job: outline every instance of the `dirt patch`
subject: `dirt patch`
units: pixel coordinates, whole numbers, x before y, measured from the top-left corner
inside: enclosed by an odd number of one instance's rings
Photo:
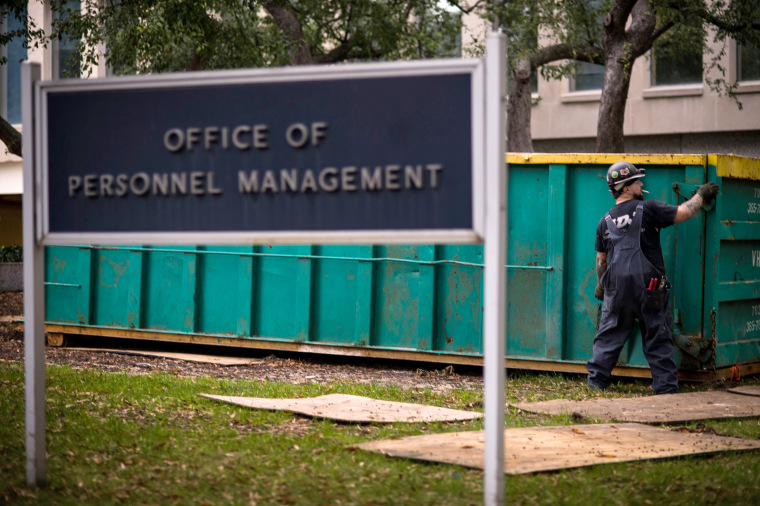
[[[15,316],[23,314],[23,292],[0,292],[0,316]]]
[[[136,374],[160,372],[186,377],[206,376],[235,379],[240,378],[255,379],[261,381],[299,383],[318,383],[346,381],[384,385],[392,385],[407,389],[419,388],[442,392],[457,388],[482,390],[483,383],[480,369],[475,367],[432,365],[360,358],[264,352],[256,350],[192,346],[191,353],[226,354],[259,358],[257,363],[241,366],[224,366],[189,362],[178,360],[47,347],[46,363],[107,371],[124,371]],[[20,325],[11,321],[0,321],[0,361],[24,361],[24,337]],[[187,345],[131,341],[127,343],[114,339],[96,343],[91,339],[74,345],[100,346],[108,348],[124,347],[126,343],[131,348],[140,347],[147,350],[188,351]],[[0,316],[20,316],[23,312],[23,294],[19,292],[0,293]]]

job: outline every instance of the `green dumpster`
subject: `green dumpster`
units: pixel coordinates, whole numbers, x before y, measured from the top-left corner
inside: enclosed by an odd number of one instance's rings
[[[736,156],[710,155],[708,159],[708,177],[721,185],[721,196],[716,200],[714,212],[707,212],[705,247],[706,251],[704,297],[701,340],[696,340],[688,359],[696,357],[696,361],[719,370],[730,368],[734,377],[758,372],[760,359],[760,160]]]
[[[118,337],[335,354],[386,357],[446,363],[482,363],[482,247],[478,245],[270,246],[127,247],[53,246],[46,249],[46,318],[51,341],[60,343],[66,334]],[[760,161],[735,156],[572,154],[509,154],[508,235],[507,359],[509,367],[584,372],[600,313],[600,303],[594,297],[594,235],[598,220],[614,203],[605,184],[606,168],[622,158],[648,169],[645,184],[650,197],[678,205],[706,180],[716,181],[722,188],[716,203],[691,220],[661,231],[666,267],[673,284],[674,337],[681,376],[689,378],[711,378],[758,372],[760,361],[760,301],[758,297],[760,262]],[[643,377],[649,374],[638,335],[622,352],[617,373]]]

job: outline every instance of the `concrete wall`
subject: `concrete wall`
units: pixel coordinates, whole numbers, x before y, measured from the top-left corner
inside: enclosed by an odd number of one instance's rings
[[[755,158],[760,158],[760,129],[750,131],[697,133],[693,134],[677,134],[625,136],[626,153],[677,154],[705,154],[709,153],[726,154],[735,154]],[[560,153],[569,153],[573,152],[590,153],[596,152],[596,138],[589,138],[534,139],[533,144],[535,152]]]
[[[8,292],[23,291],[23,263],[0,263],[0,292]]]

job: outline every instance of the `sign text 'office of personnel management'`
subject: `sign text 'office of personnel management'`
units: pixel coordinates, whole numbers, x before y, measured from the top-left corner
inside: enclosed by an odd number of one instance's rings
[[[405,240],[438,238],[470,242],[479,238],[482,183],[474,168],[482,164],[482,65],[476,61],[357,65],[341,67],[242,71],[38,83],[39,122],[37,143],[42,185],[43,237],[47,242],[117,242],[139,236],[142,241],[199,243],[198,233],[233,242],[253,242],[289,236],[311,239],[350,238],[356,232],[397,234]]]

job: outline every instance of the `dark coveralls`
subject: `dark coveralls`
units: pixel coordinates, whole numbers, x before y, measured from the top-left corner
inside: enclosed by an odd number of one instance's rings
[[[648,224],[649,234],[656,233],[657,268],[642,251],[640,239],[645,202],[633,200],[619,205],[606,214],[599,226],[597,237],[597,251],[605,251],[607,255],[607,270],[600,281],[605,292],[600,323],[593,345],[593,355],[587,364],[589,385],[593,388],[606,388],[611,382],[611,371],[617,362],[621,351],[632,332],[634,320],[638,319],[643,341],[643,350],[653,377],[652,387],[657,394],[675,393],[678,387],[677,368],[673,357],[674,347],[671,332],[672,319],[669,303],[669,281],[661,289],[653,291],[647,290],[650,278],[662,279],[665,273],[659,241],[659,229],[652,223]],[[656,214],[661,226],[673,225],[676,207],[656,201],[646,201],[650,213]],[[630,227],[624,232],[619,229],[611,215],[616,209],[620,214],[636,205],[632,221],[625,214],[623,220],[630,220]],[[609,232],[609,241],[599,240],[605,227]]]

